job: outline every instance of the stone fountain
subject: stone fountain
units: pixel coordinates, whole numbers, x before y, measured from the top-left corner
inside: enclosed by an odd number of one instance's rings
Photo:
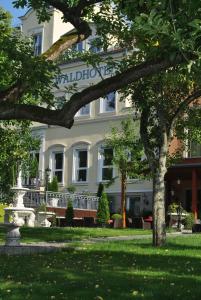
[[[29,227],[34,227],[35,220],[35,216],[34,209],[25,207],[23,201],[23,197],[25,194],[29,189],[23,187],[22,184],[22,173],[20,169],[17,180],[17,186],[13,187],[12,189],[15,193],[13,204],[12,204],[8,207],[3,210],[5,210],[4,221],[4,226],[6,227],[7,231],[6,240],[6,244],[4,245],[11,246],[16,246],[20,245],[20,233],[19,228],[24,225],[26,225]]]

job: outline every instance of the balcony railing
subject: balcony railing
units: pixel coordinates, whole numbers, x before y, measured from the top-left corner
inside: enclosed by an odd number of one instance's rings
[[[47,207],[51,207],[66,208],[68,204],[68,201],[71,201],[74,209],[95,210],[97,211],[99,198],[95,196],[90,196],[77,193],[71,194],[71,193],[49,192],[43,192],[34,190],[30,190],[28,191],[27,191],[24,197],[24,205],[27,207],[31,207],[35,208],[41,205],[45,204]]]

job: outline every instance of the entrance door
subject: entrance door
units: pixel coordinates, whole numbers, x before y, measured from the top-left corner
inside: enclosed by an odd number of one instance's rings
[[[141,212],[141,197],[139,196],[130,196],[132,197],[128,197],[127,200],[129,203],[128,207],[129,213],[130,214],[133,216],[140,216]]]

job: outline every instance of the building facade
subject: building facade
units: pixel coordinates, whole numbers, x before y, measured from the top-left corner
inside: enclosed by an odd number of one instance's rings
[[[131,113],[129,100],[120,101],[120,95],[117,93],[111,93],[104,98],[99,99],[81,108],[76,115],[74,125],[70,130],[55,126],[48,126],[41,124],[33,124],[33,135],[40,137],[41,145],[39,152],[32,153],[37,159],[39,163],[39,170],[41,185],[44,185],[45,175],[45,170],[48,166],[51,169],[50,180],[56,175],[59,183],[60,191],[65,191],[67,187],[72,185],[76,187],[76,192],[82,192],[96,194],[100,182],[106,183],[113,177],[118,176],[118,171],[112,164],[113,149],[105,147],[104,142],[106,135],[110,133],[112,127],[120,127],[121,121],[128,117]],[[54,95],[58,102],[64,98],[68,98],[67,89],[70,85],[76,83],[79,91],[101,80],[101,76],[105,78],[111,75],[112,69],[102,63],[98,71],[79,60],[75,60],[69,63],[60,65],[61,73],[55,80],[57,81],[58,89],[54,89]],[[50,22],[38,24],[35,12],[30,10],[21,18],[22,24],[22,32],[27,36],[32,36],[34,43],[34,49],[36,56],[44,52],[63,34],[73,29],[71,25],[62,23],[60,12],[53,10]],[[134,215],[139,215],[152,209],[152,183],[149,181],[134,179],[130,179],[127,183],[127,209]],[[116,212],[120,211],[120,182],[118,177],[113,184],[106,189],[109,199],[111,212]],[[76,45],[76,50],[81,51],[90,49],[93,37],[85,41]],[[117,59],[121,57],[122,52],[116,49],[111,49],[110,53]],[[93,49],[91,51],[100,51],[100,49]]]

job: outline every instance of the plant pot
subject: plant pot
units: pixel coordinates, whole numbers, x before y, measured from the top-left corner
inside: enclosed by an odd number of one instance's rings
[[[114,225],[114,228],[121,228],[122,226],[122,219],[115,219],[113,225],[114,223],[113,227]]]

